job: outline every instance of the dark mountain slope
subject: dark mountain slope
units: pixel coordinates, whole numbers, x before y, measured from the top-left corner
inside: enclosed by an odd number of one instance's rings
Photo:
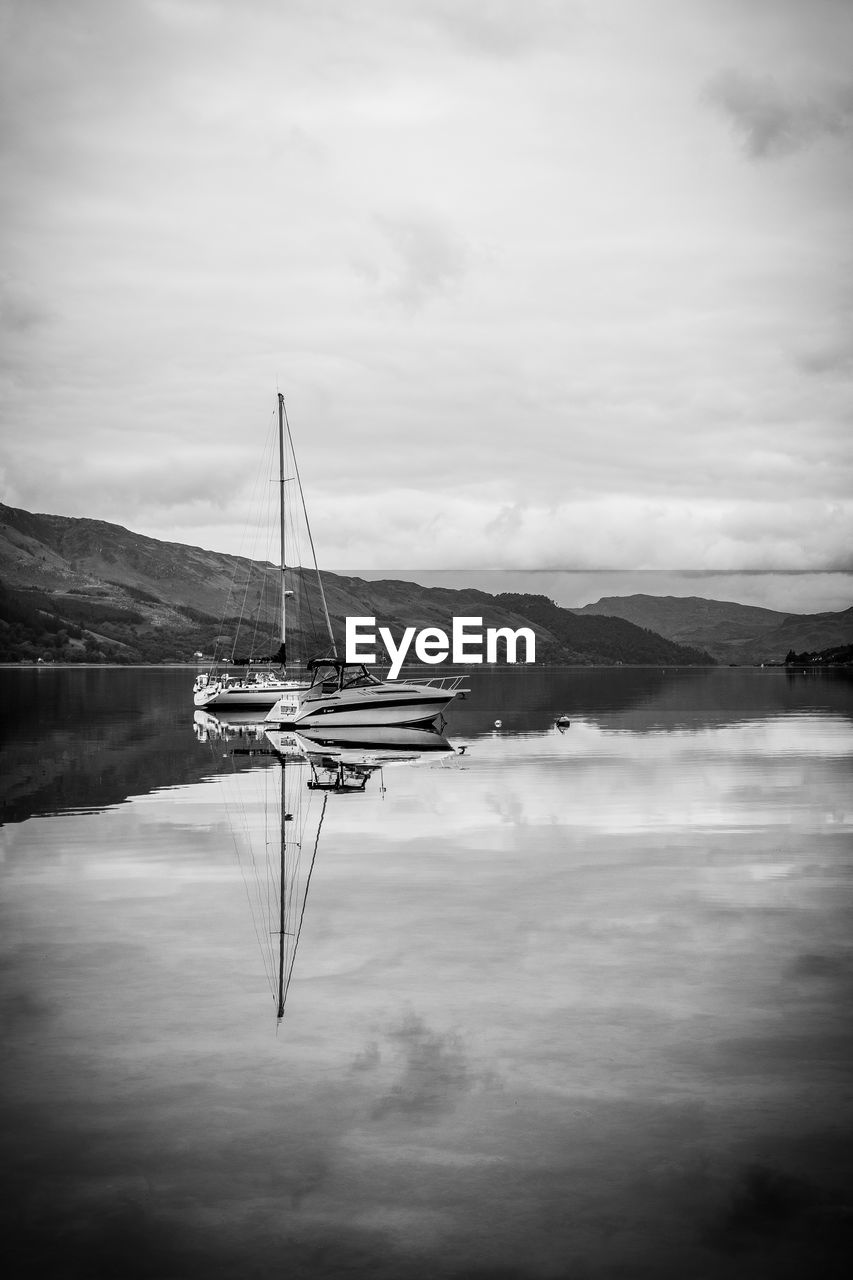
[[[279,570],[273,565],[150,538],[106,522],[35,514],[0,505],[0,658],[6,660],[43,658],[130,661],[190,660],[196,650],[210,654],[217,645],[224,652],[261,657],[277,648]],[[370,581],[325,573],[323,579],[334,631],[342,649],[346,617],[369,616],[398,636],[405,627],[439,626],[450,633],[454,616],[481,617],[483,627],[533,627],[537,637],[537,663],[707,664],[709,656],[694,647],[683,648],[620,619],[582,619],[540,596],[493,596],[481,591],[423,587],[403,580]],[[313,572],[293,569],[288,580],[295,594],[287,606],[298,627],[288,628],[288,658],[304,659],[325,647],[324,622]],[[240,615],[263,622],[240,628]]]
[[[578,661],[589,661],[587,655],[600,653],[607,662],[616,663],[623,661],[620,655],[628,647],[636,655],[633,660],[640,664],[658,664],[707,665],[713,662],[707,652],[697,648],[678,644],[648,629],[640,627],[627,620],[613,617],[579,616],[573,611],[559,607],[543,596],[504,594],[496,597],[497,602],[513,608],[552,633],[562,647],[575,654]]]
[[[698,597],[652,596],[644,593],[621,597],[605,597],[596,602],[574,610],[578,615],[617,616],[676,640],[689,642],[698,635],[729,641],[737,639],[750,639],[776,626],[787,617],[786,613],[759,607]]]
[[[679,643],[703,647],[719,661],[744,663],[783,662],[788,650],[817,650],[853,642],[853,608],[837,613],[802,615],[698,597],[659,597],[639,594],[625,597],[608,597],[573,611],[579,616],[598,616],[619,617],[653,630]]]

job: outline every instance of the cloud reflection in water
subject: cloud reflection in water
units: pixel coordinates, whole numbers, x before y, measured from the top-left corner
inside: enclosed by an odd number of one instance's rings
[[[31,820],[7,835],[4,923],[11,1175],[5,1206],[28,1224],[22,1239],[33,1270],[64,1255],[67,1275],[259,1274],[408,1276],[793,1275],[811,1258],[829,1274],[845,1238],[851,1151],[845,1095],[853,1052],[850,1030],[849,771],[853,731],[844,717],[798,716],[672,733],[619,733],[580,719],[568,733],[471,737],[462,768],[396,772],[386,790],[339,802],[328,812],[288,1014],[276,1038],[217,780],[135,800],[105,813]],[[247,806],[255,773],[235,779]]]

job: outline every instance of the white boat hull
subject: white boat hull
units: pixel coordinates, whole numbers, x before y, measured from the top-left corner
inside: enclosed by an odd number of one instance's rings
[[[232,707],[245,707],[270,708],[282,695],[282,690],[220,690],[213,688],[194,695],[194,705],[201,708],[208,708],[215,707],[221,709]]]
[[[285,709],[290,708],[296,713],[300,693],[305,691],[305,684],[272,680],[254,683],[237,680],[223,684],[216,680],[194,690],[194,706],[204,709],[216,708],[219,712],[231,708],[249,708],[267,711],[282,700]]]
[[[303,697],[293,721],[294,727],[300,729],[330,729],[353,726],[414,725],[428,723],[436,719],[456,696],[453,691],[425,686],[393,685],[389,684],[341,691],[318,698]]]
[[[298,741],[303,752],[332,751],[379,751],[416,753],[445,752],[454,750],[448,740],[433,727],[406,725],[384,726],[351,725],[337,729],[327,735],[317,730],[305,730],[288,735]]]

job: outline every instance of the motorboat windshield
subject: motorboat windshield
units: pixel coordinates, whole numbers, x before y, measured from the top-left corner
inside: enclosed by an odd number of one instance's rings
[[[325,694],[345,690],[363,688],[383,684],[382,680],[371,674],[363,663],[349,663],[336,659],[311,659],[308,664],[308,670],[312,672],[311,689],[316,692],[319,685]]]

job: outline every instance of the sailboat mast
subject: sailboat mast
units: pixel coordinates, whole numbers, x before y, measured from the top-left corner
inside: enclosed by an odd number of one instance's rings
[[[305,525],[313,560],[332,653],[336,658],[337,649],[324,590],[306,506],[302,484],[284,404],[283,394],[279,393],[279,404],[280,422],[282,417],[287,431],[296,482],[298,486],[305,521]],[[282,545],[283,543],[283,528],[282,530]]]
[[[286,795],[285,775],[286,765],[282,760],[281,771],[281,811],[280,834],[280,882],[279,925],[278,987],[277,1000],[277,1019],[282,1020],[284,1011],[285,985],[284,981],[285,965],[285,849]]]
[[[284,442],[284,402],[283,393],[278,393],[279,460],[279,477],[280,499],[279,507],[280,529],[281,617],[281,644],[280,655],[283,666],[286,661],[286,620],[285,559],[285,487]]]

